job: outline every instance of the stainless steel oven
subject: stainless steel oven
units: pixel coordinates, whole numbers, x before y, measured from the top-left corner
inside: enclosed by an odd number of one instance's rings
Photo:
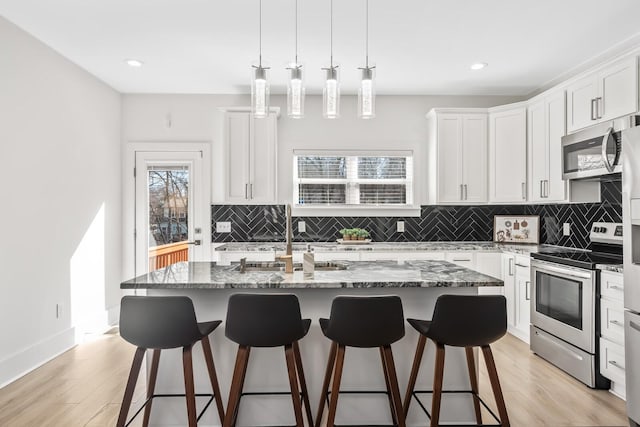
[[[531,302],[531,323],[535,326],[560,339],[589,353],[595,353],[596,343],[595,323],[596,313],[596,271],[583,269],[544,261],[533,260],[531,264],[532,283],[533,283]]]

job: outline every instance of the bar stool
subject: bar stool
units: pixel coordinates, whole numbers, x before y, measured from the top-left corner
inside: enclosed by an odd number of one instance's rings
[[[298,298],[292,294],[234,294],[229,298],[225,333],[227,337],[239,345],[230,391],[226,416],[223,427],[235,426],[241,398],[248,395],[291,395],[297,427],[304,427],[301,398],[304,403],[308,422],[311,427],[313,422],[298,341],[308,334],[311,319],[302,319]],[[251,347],[284,347],[290,387],[290,392],[243,392],[243,389]]]
[[[148,425],[153,398],[159,397],[186,397],[189,427],[196,427],[198,421],[215,398],[219,419],[224,420],[224,411],[214,363],[208,336],[220,325],[221,321],[197,323],[192,300],[185,296],[164,297],[126,296],[121,299],[120,330],[121,337],[137,347],[126,387],[118,420],[116,426],[123,427],[130,424],[144,407],[143,427]],[[183,364],[185,387],[185,394],[154,394],[161,350],[183,347]],[[153,349],[153,353],[146,400],[142,407],[137,411],[129,422],[126,421],[143,359],[147,349]],[[195,394],[192,361],[192,347],[198,340],[202,342],[204,356],[214,394]],[[199,415],[196,414],[195,396],[211,397]]]
[[[391,344],[401,339],[405,334],[402,302],[398,296],[376,296],[372,297],[350,296],[338,296],[332,301],[330,319],[320,319],[321,328],[325,336],[332,341],[316,421],[316,427],[320,427],[326,401],[330,394],[327,427],[334,427],[338,398],[340,393],[355,394],[366,393],[364,394],[378,393],[387,394],[393,422],[400,427],[405,427],[405,419],[397,379]],[[346,346],[364,348],[379,348],[387,391],[340,391],[340,385],[343,369]],[[332,388],[329,392],[329,384],[333,378]]]
[[[431,420],[430,426],[438,426],[442,393],[470,393],[473,397],[476,420],[478,425],[482,425],[480,402],[485,407],[497,422],[506,427],[510,425],[490,344],[504,336],[507,328],[506,299],[500,295],[473,296],[461,295],[441,295],[437,300],[431,321],[412,319],[406,319],[420,334],[404,402],[404,414],[407,415],[412,398],[416,399],[423,410]],[[442,391],[445,354],[445,346],[465,347],[471,390],[457,391]],[[480,347],[483,353],[500,419],[492,412],[478,394],[478,385],[473,351],[473,347]],[[414,390],[427,338],[431,339],[436,344],[434,383],[432,391]],[[433,393],[431,415],[425,408],[417,396],[421,393]]]

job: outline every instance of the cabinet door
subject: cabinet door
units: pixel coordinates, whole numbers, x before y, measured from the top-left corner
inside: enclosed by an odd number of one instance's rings
[[[462,199],[462,193],[460,167],[461,143],[461,133],[462,129],[460,116],[456,114],[444,114],[438,116],[437,120],[438,180],[437,178],[438,194],[438,203],[459,203]]]
[[[516,304],[515,281],[515,256],[506,254],[504,254],[502,258],[502,263],[504,287],[504,293],[507,305],[507,324],[509,329],[515,328]]]
[[[461,151],[462,159],[462,170],[463,198],[464,202],[471,203],[482,203],[487,202],[487,121],[486,115],[464,115],[462,119],[462,147]]]
[[[546,201],[566,201],[566,182],[563,178],[562,163],[562,145],[561,138],[566,135],[566,123],[565,94],[563,90],[545,99],[546,107],[546,120],[548,156],[548,174],[546,186]]]
[[[268,117],[260,119],[252,119],[251,124],[252,136],[250,150],[250,163],[249,196],[251,203],[262,204],[266,204],[277,203],[276,185],[277,179],[277,114],[271,113]]]
[[[567,124],[568,132],[572,132],[579,129],[586,127],[596,122],[595,100],[598,95],[598,87],[597,78],[593,76],[588,76],[579,80],[567,87]]]
[[[601,120],[610,120],[625,115],[635,113],[638,109],[638,90],[637,57],[625,60],[608,67],[599,73],[598,80],[599,85],[598,116]]]
[[[246,203],[249,198],[249,161],[250,139],[250,114],[242,112],[230,112],[225,115],[226,163],[226,201],[233,203]]]
[[[475,259],[475,254],[472,252],[450,252],[445,255],[445,260],[454,264],[465,267],[471,269],[475,269],[476,264]]]
[[[528,132],[529,154],[530,161],[529,166],[529,201],[540,202],[545,200],[546,196],[546,184],[549,177],[549,173],[548,168],[550,159],[548,150],[549,146],[546,135],[545,104],[545,100],[540,101],[531,105],[528,110]]]
[[[518,108],[513,110],[491,114],[490,136],[490,192],[489,197],[492,202],[507,203],[521,203],[526,201],[526,178],[527,166],[526,137],[526,108]]]
[[[516,295],[517,301],[515,326],[522,336],[528,339],[529,335],[530,317],[530,309],[531,287],[530,268],[522,267],[516,265]]]

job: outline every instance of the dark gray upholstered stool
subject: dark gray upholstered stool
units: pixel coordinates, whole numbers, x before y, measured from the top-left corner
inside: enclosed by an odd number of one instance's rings
[[[196,427],[198,421],[215,398],[220,421],[224,420],[224,410],[208,336],[220,325],[221,321],[197,323],[192,301],[186,296],[166,297],[126,296],[121,299],[120,334],[124,339],[137,347],[128,380],[118,420],[116,426],[121,427],[128,425],[141,412],[142,406],[128,423],[126,420],[143,359],[147,349],[153,349],[153,354],[146,400],[143,406],[144,410],[143,427],[148,425],[153,398],[182,396],[186,397],[189,427]],[[154,394],[161,350],[183,347],[183,364],[185,387],[185,394]],[[199,341],[202,342],[205,359],[214,394],[195,394],[192,361],[192,346]],[[195,396],[211,397],[201,413],[197,416]]]
[[[297,427],[303,427],[302,403],[303,401],[309,426],[313,425],[313,421],[298,343],[309,331],[311,320],[302,318],[298,298],[292,294],[234,294],[229,298],[225,333],[229,339],[239,344],[229,397],[226,416],[223,426],[230,427],[235,425],[242,396],[291,394]],[[284,349],[290,387],[290,392],[243,392],[243,388],[251,347],[280,347]]]
[[[382,369],[386,385],[386,391],[371,391],[363,393],[387,393],[394,425],[405,427],[405,419],[397,379],[391,345],[402,338],[405,332],[402,302],[398,296],[376,296],[372,297],[350,296],[339,296],[333,300],[329,319],[320,319],[321,328],[325,336],[332,341],[316,421],[316,427],[320,427],[326,399],[330,401],[326,426],[334,427],[338,398],[340,393],[359,394],[363,391],[340,391],[340,387],[346,347],[379,348],[382,364]],[[332,388],[329,392],[329,385],[332,379]]]
[[[412,398],[415,398],[430,419],[430,426],[438,426],[442,393],[470,393],[473,397],[477,425],[482,425],[482,420],[480,404],[484,405],[489,412],[501,425],[506,427],[510,425],[490,345],[505,335],[507,328],[506,299],[500,295],[473,296],[459,295],[442,295],[436,300],[432,321],[406,319],[420,334],[420,335],[404,401],[404,414],[407,415]],[[471,390],[455,391],[443,391],[442,386],[444,370],[445,346],[465,347]],[[473,347],[480,347],[483,353],[500,418],[493,413],[478,395],[478,385],[473,351]],[[431,339],[436,345],[434,383],[432,391],[422,391],[414,389],[427,339]],[[427,411],[418,398],[419,393],[433,393],[431,414]]]

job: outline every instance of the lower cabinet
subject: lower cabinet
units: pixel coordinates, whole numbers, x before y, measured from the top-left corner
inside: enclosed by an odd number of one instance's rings
[[[624,309],[623,296],[624,283],[622,274],[602,270],[600,279],[601,285],[600,310],[600,337],[599,341],[600,351],[600,371],[602,375],[611,380],[611,391],[624,399],[626,394],[625,385]]]
[[[529,344],[530,327],[530,309],[531,290],[530,257],[511,254],[503,254],[502,259],[502,263],[504,287],[504,291],[507,302],[507,320],[508,332]]]

